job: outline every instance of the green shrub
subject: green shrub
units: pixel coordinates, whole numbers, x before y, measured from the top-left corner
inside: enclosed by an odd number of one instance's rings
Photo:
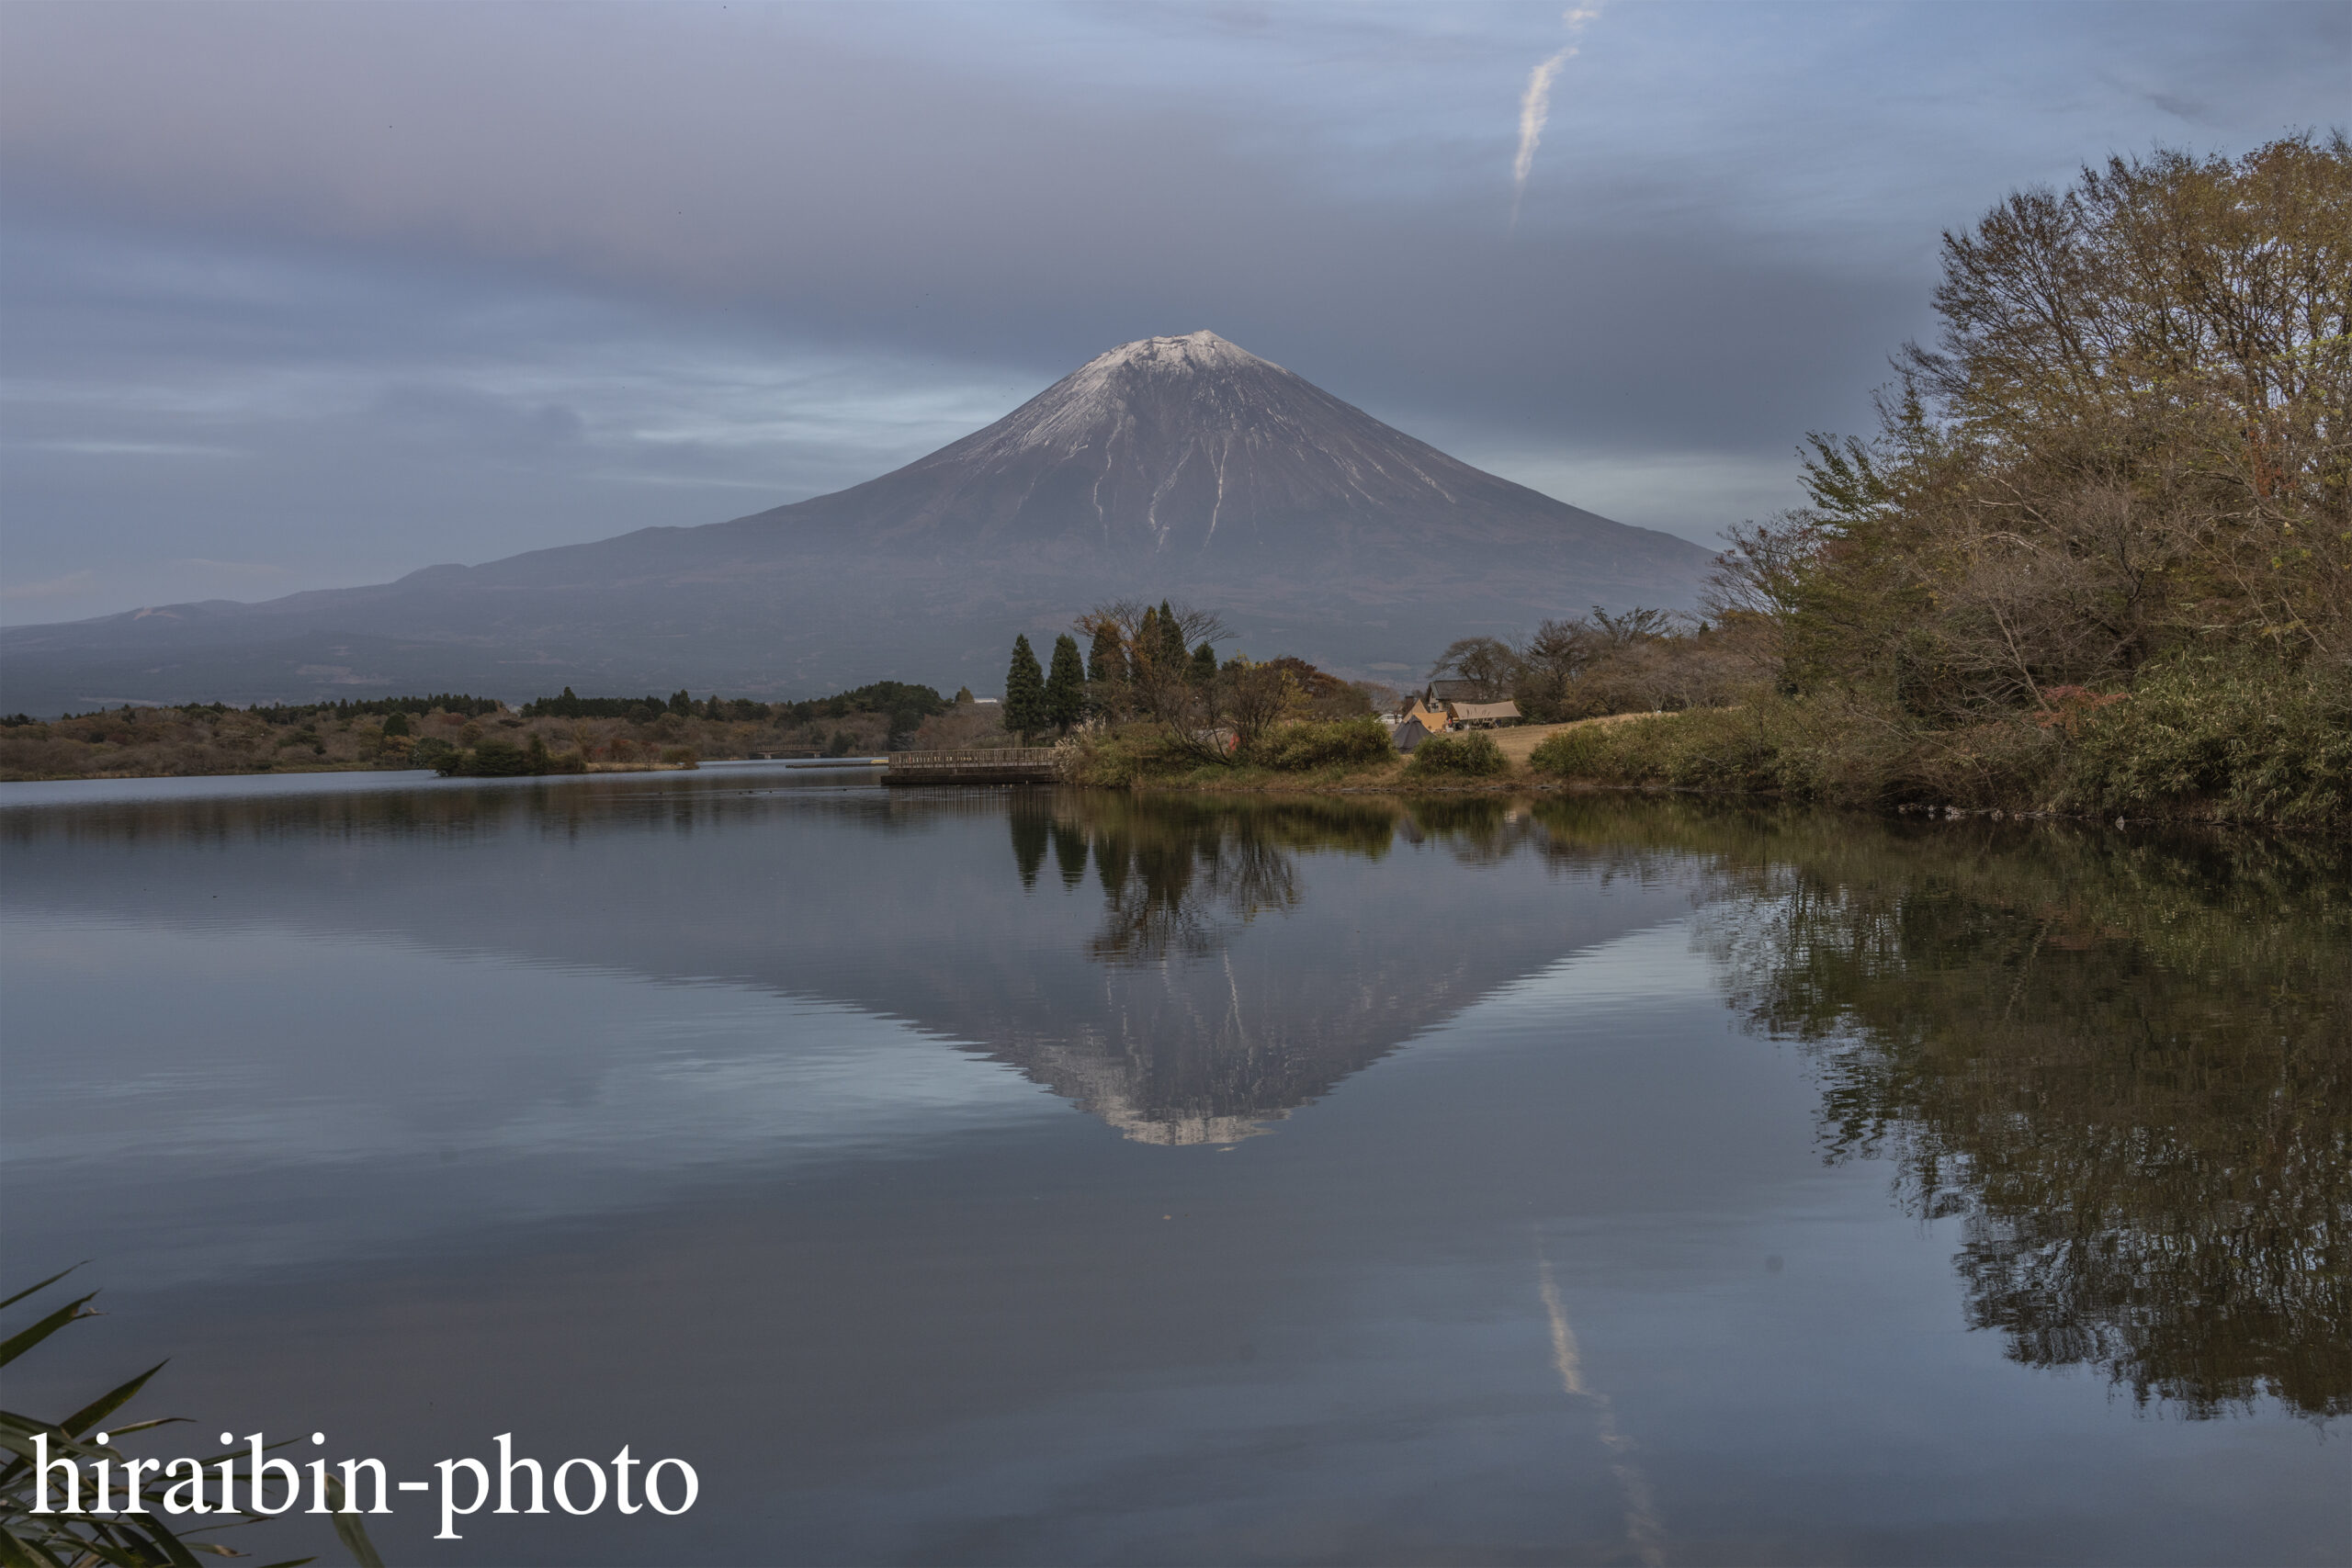
[[[1250,760],[1264,767],[1284,771],[1302,771],[1346,765],[1366,766],[1392,761],[1396,754],[1388,729],[1374,716],[1328,722],[1294,724],[1272,732],[1258,745]]]
[[[1532,771],[1560,777],[1622,783],[1616,765],[1617,753],[1600,726],[1583,725],[1558,732],[1538,744],[1530,757]]]
[[[537,771],[531,757],[522,749],[509,742],[485,739],[443,764],[443,772],[480,777],[526,776]]]
[[[1112,732],[1088,731],[1074,733],[1060,761],[1063,776],[1069,783],[1105,788],[1129,788],[1148,779],[1188,772],[1199,766],[1198,759],[1185,754],[1165,732],[1148,725],[1134,725]]]
[[[2045,688],[2046,708],[1952,728],[1929,728],[1890,712],[1836,697],[1762,698],[1746,705],[1566,729],[1537,746],[1530,763],[1537,773],[1607,784],[1651,784],[1861,805],[1917,804],[2323,826],[2352,821],[2352,673],[2332,666],[2294,669],[2272,656],[2243,652],[2191,656],[2144,668],[2131,693]]]
[[[1480,731],[1469,731],[1459,734],[1439,734],[1424,739],[1415,750],[1407,775],[1410,779],[1440,776],[1490,777],[1506,773],[1509,763],[1491,738]]]
[[[1785,723],[1774,724],[1751,709],[1703,710],[1617,727],[1637,732],[1663,750],[1666,781],[1680,787],[1710,791],[1809,793],[1801,787],[1791,792],[1789,776],[1802,732]]]
[[[1138,761],[1134,748],[1113,737],[1089,734],[1078,737],[1066,756],[1060,760],[1064,778],[1069,783],[1105,788],[1129,788],[1137,781]]]
[[[1676,743],[1683,739],[1676,730],[1685,716],[1650,717],[1611,724],[1586,723],[1550,737],[1537,746],[1530,759],[1531,767],[1539,773],[1603,784],[1635,784],[1676,782],[1674,775],[1696,765],[1691,750]]]
[[[556,773],[578,773],[585,772],[585,759],[576,751],[559,755],[548,752],[543,738],[533,735],[527,750],[505,741],[484,739],[469,749],[459,750],[440,742],[439,750],[431,754],[431,765],[444,776],[485,777],[537,776]],[[418,761],[426,761],[426,748],[435,742],[420,740],[414,753]]]
[[[1763,793],[1811,799],[1829,795],[1830,760],[1824,755],[1816,716],[1790,703],[1775,703],[1730,708],[1705,708],[1604,724],[1585,724],[1548,738],[1531,755],[1531,767],[1542,773],[1609,784],[1664,784],[1709,792]]]
[[[2059,804],[2099,814],[2211,815],[2225,819],[2311,825],[2352,820],[2352,673],[2335,666],[2292,670],[2275,659],[2253,655],[2198,655],[2147,669],[2129,696],[2100,706],[2081,720],[2059,793]]]

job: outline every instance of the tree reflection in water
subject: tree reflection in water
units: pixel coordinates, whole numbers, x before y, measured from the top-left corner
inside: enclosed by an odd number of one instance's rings
[[[2269,1400],[2314,1417],[2352,1411],[2352,856],[2341,846],[2235,839],[2164,840],[2014,823],[1920,824],[1710,807],[1685,797],[1225,800],[1024,790],[1009,802],[1019,892],[962,885],[931,908],[935,832],[953,819],[989,833],[1008,801],[991,792],[776,792],[690,773],[637,780],[123,802],[0,813],[14,889],[52,919],[215,923],[228,894],[247,919],[677,978],[705,976],[843,1001],[985,1047],[1139,1141],[1200,1145],[1246,1136],[1499,989],[1628,928],[1622,901],[1579,897],[1589,876],[1693,890],[1729,1001],[1757,1031],[1800,1042],[1819,1077],[1826,1156],[1886,1160],[1911,1211],[1957,1220],[1968,1315],[2031,1365],[2100,1367],[2140,1400],[2209,1417]],[[1071,899],[1077,924],[1023,922],[1029,899]],[[831,899],[828,879],[879,865],[867,897]],[[1539,854],[1567,873],[1560,895],[1510,865]],[[1057,948],[1046,963],[1024,944],[1046,931]],[[1357,860],[1324,877],[1311,855]]]
[[[1050,843],[1066,887],[1079,885],[1091,853],[1106,902],[1102,929],[1085,949],[1097,961],[1118,965],[1155,964],[1171,958],[1204,957],[1218,949],[1228,926],[1246,925],[1261,914],[1293,909],[1302,901],[1296,852],[1329,850],[1379,858],[1392,843],[1399,813],[1394,806],[1324,801],[1282,803],[1149,800],[1102,792],[1060,792],[1015,799],[1011,833],[1025,883],[1032,882]]]
[[[2277,841],[2146,841],[2053,827],[1989,824],[1890,830],[1869,823],[1587,801],[1544,808],[1556,854],[1583,858],[1681,850],[1704,856],[1709,889],[1701,928],[1736,1007],[1755,1029],[1804,1043],[1821,1078],[1826,1156],[1892,1161],[1900,1201],[1921,1217],[1959,1217],[1969,1322],[2005,1333],[2012,1358],[2031,1366],[2098,1365],[2136,1398],[2208,1418],[2269,1398],[2314,1418],[2352,1412],[2352,869],[2339,848]]]

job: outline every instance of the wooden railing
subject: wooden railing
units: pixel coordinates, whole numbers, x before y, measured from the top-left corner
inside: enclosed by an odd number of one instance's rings
[[[1054,782],[1056,750],[1049,747],[989,748],[890,752],[886,784],[983,784]]]
[[[889,757],[894,765],[903,762],[910,766],[941,766],[999,763],[1006,765],[1050,765],[1057,752],[1053,747],[1002,747],[890,752]]]

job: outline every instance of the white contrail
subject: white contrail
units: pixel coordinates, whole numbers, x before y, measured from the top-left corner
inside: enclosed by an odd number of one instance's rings
[[[1521,103],[1519,144],[1513,164],[1514,194],[1510,225],[1514,231],[1525,187],[1549,113],[1552,87],[1564,65],[1579,53],[1579,38],[1585,27],[1600,14],[1600,4],[1577,6],[1565,13],[1563,19],[1569,30],[1570,40],[1556,53],[1538,64],[1532,72]]]
[[[1659,1568],[1664,1562],[1664,1531],[1653,1490],[1645,1472],[1631,1456],[1636,1445],[1619,1429],[1610,1396],[1591,1388],[1584,1380],[1580,1350],[1555,1280],[1552,1268],[1539,1243],[1537,1250],[1539,1294],[1547,1313],[1553,1344],[1553,1364],[1566,1395],[1589,1402],[1595,1409],[1596,1432],[1611,1457],[1610,1468],[1622,1491],[1628,1541],[1644,1568]]]

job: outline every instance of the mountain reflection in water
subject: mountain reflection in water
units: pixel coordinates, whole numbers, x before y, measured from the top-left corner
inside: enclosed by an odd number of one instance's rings
[[[1083,952],[1105,969],[1101,1013],[1044,1036],[1010,1019],[997,1025],[1012,1060],[1138,1141],[1173,1145],[1231,1142],[1309,1100],[1414,1033],[1508,979],[1542,966],[1549,949],[1522,941],[1497,942],[1483,962],[1431,976],[1418,921],[1394,919],[1360,937],[1349,962],[1234,963],[1229,939],[1236,930],[1296,908],[1304,895],[1296,860],[1302,852],[1333,852],[1379,859],[1396,836],[1396,807],[1339,803],[1217,804],[1076,792],[1016,799],[1008,817],[1023,886],[1034,883],[1049,847],[1065,888],[1079,889],[1091,858],[1102,895],[1102,923]]]
[[[1299,851],[1383,855],[1397,833],[1450,840],[1464,855],[1495,857],[1522,848],[1564,865],[1641,870],[1658,851],[1702,860],[1704,942],[1718,961],[1729,1000],[1759,1031],[1804,1042],[1820,1076],[1826,1157],[1890,1160],[1901,1202],[1922,1218],[1962,1217],[1966,1242],[1958,1260],[1973,1326],[1999,1329],[2026,1365],[2097,1364],[2146,1402],[2208,1417],[2266,1395],[2314,1417],[2352,1410],[2352,881],[2335,856],[2290,844],[2135,843],[2067,829],[1950,828],[1894,832],[1827,818],[1557,801],[1521,813],[1491,800],[1394,807],[1218,806],[1078,796],[1016,807],[1012,829],[1024,881],[1051,846],[1066,884],[1093,857],[1105,897],[1103,929],[1088,952],[1110,965],[1209,960],[1234,927],[1297,904]],[[1257,1009],[1199,1007],[1096,1045],[1124,1068],[1126,1103],[1151,1106],[1145,1127],[1227,1129],[1306,1099],[1386,1046],[1376,1020],[1446,1010],[1444,987],[1416,997],[1425,977],[1500,934],[1484,922],[1453,939],[1420,932],[1421,959],[1366,972],[1298,976]]]
[[[1143,1144],[1227,1144],[1262,1130],[1402,1044],[1571,953],[1690,911],[1730,1006],[1758,1032],[1800,1043],[1817,1074],[1824,1156],[1885,1161],[1910,1213],[1962,1220],[1959,1269],[1970,1324],[1999,1331],[2020,1363],[2098,1367],[2135,1396],[2196,1417],[2226,1415],[2266,1398],[2313,1418],[2352,1412],[2352,868],[2339,852],[2289,842],[2153,842],[2047,825],[1911,825],[1613,797],[1458,802],[1159,800],[1077,791],[955,794],[769,790],[710,776],[636,790],[560,784],[28,808],[0,814],[14,905],[22,913],[207,929],[239,919],[678,981],[717,979],[885,1014],[1006,1063]],[[1547,897],[1548,878],[1428,875],[1430,852],[1473,867],[1520,860],[1624,892],[1611,900]]]

